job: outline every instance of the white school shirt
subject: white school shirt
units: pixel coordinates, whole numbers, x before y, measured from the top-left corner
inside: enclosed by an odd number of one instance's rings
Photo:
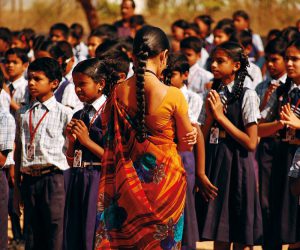
[[[9,152],[6,159],[4,166],[0,166],[0,168],[3,167],[7,167],[11,165],[14,165],[13,155],[16,126],[14,117],[7,110],[3,110],[1,106],[0,109],[0,151],[4,151],[8,150]]]
[[[12,93],[12,98],[19,106],[25,105],[29,102],[28,97],[29,96],[25,93],[28,91],[28,82],[22,74],[22,76],[13,82],[10,82],[8,85],[9,88],[11,84],[12,85],[14,89]]]
[[[264,49],[264,48],[262,40],[260,36],[261,35],[256,34],[253,34],[252,37],[252,42],[255,47],[258,51],[262,51],[263,53]]]
[[[83,42],[82,41],[72,49],[73,51],[73,53],[77,60],[77,62],[80,62],[87,59],[88,57],[88,49],[87,45]]]
[[[252,81],[249,77],[246,77],[244,84],[244,86],[249,88],[255,90],[256,86],[263,81],[262,74],[260,68],[258,66],[251,62],[249,62],[249,67],[247,68],[248,74],[252,77]]]
[[[191,122],[196,123],[198,120],[203,103],[202,98],[197,94],[192,91],[187,89],[186,85],[184,85],[184,86],[180,88],[188,104],[188,114]]]
[[[89,111],[88,116],[89,114],[89,118],[90,122],[93,118],[96,119],[99,115],[100,113],[98,111],[102,106],[105,102],[106,101],[106,97],[105,95],[101,95],[101,97],[100,97],[94,101],[91,105],[93,108]],[[97,116],[95,118],[94,115],[98,112]],[[88,105],[90,104],[84,104],[84,106]]]
[[[202,48],[201,51],[201,56],[197,63],[198,63],[200,67],[204,69],[206,68],[206,64],[209,57],[209,55],[206,49],[204,48]]]
[[[4,110],[9,112],[10,110],[11,97],[10,96],[3,88],[0,92],[0,109]]]
[[[21,172],[25,172],[32,167],[47,167],[53,165],[63,170],[69,169],[65,154],[66,150],[66,139],[65,130],[68,123],[71,120],[72,114],[68,108],[56,101],[55,97],[53,96],[46,101],[42,103],[36,100],[32,104],[24,106],[17,112],[16,121],[17,126],[16,139],[16,144],[21,148]],[[34,129],[37,124],[46,111],[48,111],[48,113],[41,122],[34,137],[33,143],[35,147],[35,156],[33,160],[28,160],[26,154],[26,147],[29,142],[30,144],[30,139],[29,118],[30,110],[32,110],[32,122]]]
[[[83,108],[83,105],[76,94],[75,89],[75,87],[72,76],[72,69],[67,75],[63,77],[61,82],[56,90],[57,91],[58,89],[62,84],[66,80],[70,82],[65,88],[63,93],[62,98],[61,104],[73,110],[73,113]]]
[[[242,109],[242,118],[244,126],[251,123],[257,123],[261,116],[260,117],[259,104],[259,98],[255,91],[251,89],[248,88],[245,92],[243,97],[241,109]],[[205,105],[203,105],[202,108],[198,122],[202,125],[205,125],[206,115]],[[230,93],[232,92],[234,84],[234,81],[227,85],[226,85]],[[224,99],[225,93],[221,90],[219,94],[221,98],[221,99],[226,100],[226,96]]]
[[[198,63],[196,63],[189,69],[188,82],[188,89],[189,89],[198,94],[203,95],[205,91],[205,87],[204,85],[213,79],[213,74],[210,72],[200,67]]]

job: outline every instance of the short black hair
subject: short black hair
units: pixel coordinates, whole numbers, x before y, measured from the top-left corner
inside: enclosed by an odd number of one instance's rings
[[[243,10],[238,10],[234,12],[233,15],[233,19],[238,18],[236,17],[241,17],[248,21],[250,20],[250,18],[247,12]]]
[[[50,54],[53,58],[57,60],[57,59],[61,58],[64,60],[66,60],[74,56],[73,52],[72,47],[67,41],[60,41],[56,43],[55,43],[50,50]]]
[[[184,39],[180,42],[180,48],[183,49],[191,49],[195,51],[196,53],[200,53],[202,48],[203,48],[203,40],[197,37],[195,37],[191,36]]]
[[[27,51],[23,49],[19,48],[11,48],[7,50],[5,54],[5,58],[7,59],[8,55],[15,55],[19,58],[20,58],[23,63],[27,63],[29,61]]]
[[[134,16],[130,17],[129,22],[131,27],[135,27],[139,25],[141,26],[145,25],[145,20],[143,15],[132,15]]]
[[[187,27],[186,26],[185,31],[186,29],[190,29],[194,31],[197,35],[200,35],[201,33],[198,25],[194,23],[189,23]]]
[[[44,58],[39,58],[35,59],[32,63],[30,63],[28,68],[28,72],[33,71],[40,71],[44,73],[47,78],[51,81],[57,80],[60,82],[62,79],[62,75],[61,68],[59,64],[55,59],[47,57],[42,57]]]
[[[278,29],[272,29],[268,32],[267,39],[267,40],[271,40],[269,39],[273,36],[278,37],[281,35],[281,31]]]
[[[5,42],[10,45],[12,41],[12,32],[6,27],[0,27],[0,39],[4,41]]]
[[[103,39],[117,39],[118,36],[117,29],[114,25],[108,24],[103,24],[96,27],[96,28],[92,30],[89,37],[94,36],[99,37]]]
[[[78,23],[73,23],[70,27],[70,35],[76,39],[79,40],[83,37],[84,31],[84,29],[82,25]]]
[[[50,33],[54,30],[58,30],[62,31],[62,33],[65,39],[67,39],[69,35],[69,27],[64,23],[56,23],[50,27]]]
[[[101,60],[110,60],[110,61],[114,68],[118,73],[125,73],[127,77],[128,71],[129,73],[130,60],[126,53],[121,50],[115,49],[111,49],[101,54],[96,54],[98,59]]]
[[[252,32],[248,30],[243,30],[239,32],[236,35],[236,37],[238,41],[244,48],[250,45],[252,46],[253,45],[252,38]]]
[[[285,56],[285,52],[288,44],[286,40],[281,37],[278,37],[272,40],[266,45],[265,50],[266,55],[271,54],[278,54],[282,56],[283,57]]]
[[[189,65],[187,57],[182,53],[181,52],[177,52],[175,53],[171,53],[168,58],[168,64],[167,62],[168,67],[167,68],[169,72],[178,71],[182,74],[188,71],[189,71],[190,66]]]
[[[280,36],[288,42],[286,43],[291,43],[291,42],[300,38],[300,33],[297,28],[293,26],[290,26],[285,28],[281,31],[281,35]]]
[[[189,24],[186,20],[180,19],[176,20],[176,21],[172,23],[171,27],[173,28],[174,27],[178,27],[182,29],[186,29],[189,25]]]
[[[211,25],[214,21],[210,15],[200,15],[198,16],[194,19],[198,19],[202,21],[204,21],[202,22],[206,24],[206,25],[210,27]]]
[[[135,10],[136,5],[134,0],[123,0],[121,4],[126,1],[128,1],[132,3],[133,10],[134,8]]]

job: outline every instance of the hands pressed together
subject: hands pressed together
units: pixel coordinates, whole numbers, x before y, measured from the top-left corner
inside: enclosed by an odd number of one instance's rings
[[[282,126],[286,125],[294,129],[300,129],[300,119],[296,116],[291,108],[290,104],[288,103],[281,108],[280,117],[281,120],[279,121],[284,125]]]
[[[87,127],[82,120],[75,119],[73,118],[68,124],[66,128],[66,135],[69,141],[69,142],[74,143],[77,138],[81,144],[84,145],[85,145],[88,140],[90,139],[89,135],[89,131]]]
[[[224,109],[220,96],[217,91],[213,90],[211,90],[208,94],[207,98],[205,103],[206,113],[209,118],[213,118],[218,121],[224,117]]]

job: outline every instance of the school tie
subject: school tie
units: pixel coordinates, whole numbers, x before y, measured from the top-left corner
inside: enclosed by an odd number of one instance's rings
[[[8,86],[10,93],[11,96],[13,96],[15,89],[12,83],[11,82]]]
[[[81,118],[86,125],[87,126],[89,125],[90,119],[90,115],[89,115],[93,108],[93,106],[89,104],[85,104],[83,110],[82,116]]]

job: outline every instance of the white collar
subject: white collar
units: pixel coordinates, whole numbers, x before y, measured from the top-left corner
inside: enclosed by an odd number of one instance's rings
[[[106,96],[102,94],[101,97],[100,97],[94,101],[91,105],[92,105],[95,111],[98,111],[106,100]]]
[[[33,102],[32,106],[30,107],[33,108],[40,104],[46,107],[47,109],[47,110],[51,111],[54,107],[55,109],[56,99],[54,95],[47,100],[42,103],[37,100]]]
[[[229,92],[231,93],[233,89],[234,83],[234,81],[233,81],[230,83],[226,85],[224,83],[223,86],[226,86]]]
[[[282,84],[286,82],[287,74],[285,74],[278,79],[272,79],[271,81],[272,85],[274,83],[278,83],[278,81],[281,85]]]
[[[23,75],[21,77],[16,80],[10,83],[13,85],[14,89],[16,89],[20,86],[25,82],[26,82],[26,81]]]

